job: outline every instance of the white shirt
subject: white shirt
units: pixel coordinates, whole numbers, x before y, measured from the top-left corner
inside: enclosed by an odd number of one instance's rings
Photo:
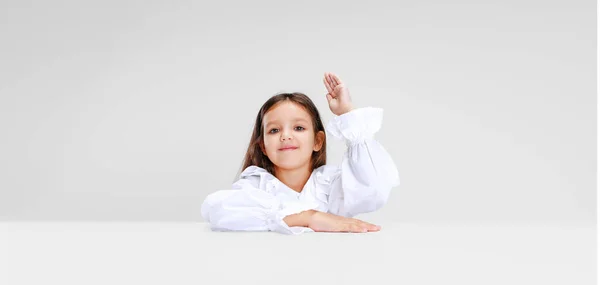
[[[210,224],[212,231],[273,231],[285,234],[297,234],[314,231],[306,227],[289,227],[283,220],[286,216],[308,210],[315,210],[353,218],[357,214],[376,211],[386,203],[391,189],[399,184],[398,170],[392,158],[379,142],[374,139],[374,134],[381,128],[383,113],[381,108],[366,107],[356,109],[335,117],[327,124],[326,131],[335,138],[345,140],[347,147],[340,166],[326,165],[314,169],[301,192],[294,191],[264,169],[256,166],[250,166],[243,170],[239,179],[232,185],[231,189],[219,190],[207,196],[201,206],[201,216]]]

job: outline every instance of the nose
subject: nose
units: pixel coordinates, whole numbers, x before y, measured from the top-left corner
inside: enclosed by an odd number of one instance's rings
[[[282,141],[289,140],[292,138],[291,133],[288,131],[282,131],[281,134],[280,140]]]

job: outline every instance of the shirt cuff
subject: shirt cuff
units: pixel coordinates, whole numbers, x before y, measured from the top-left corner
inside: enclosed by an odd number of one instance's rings
[[[289,215],[300,213],[304,211],[311,210],[315,210],[320,206],[315,203],[302,203],[298,202],[298,203],[289,204],[283,208],[273,212],[268,220],[268,224],[269,230],[285,234],[294,235],[301,234],[307,232],[313,232],[315,231],[308,227],[295,226],[291,227],[287,225],[283,219]]]
[[[345,140],[348,146],[353,146],[364,141],[368,138],[373,138],[375,133],[380,130],[382,124],[383,114],[383,108],[367,107],[356,109],[335,117],[327,124],[327,132],[338,139],[342,139]]]

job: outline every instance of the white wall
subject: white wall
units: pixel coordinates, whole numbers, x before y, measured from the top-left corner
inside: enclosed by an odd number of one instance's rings
[[[359,1],[246,1],[205,3],[198,1],[3,1],[0,6],[0,216],[4,220],[201,220],[199,207],[206,194],[229,186],[239,169],[257,110],[267,98],[278,92],[304,92],[316,102],[326,123],[332,116],[326,102],[322,76],[325,71],[337,73],[347,83],[356,105],[384,107],[384,126],[376,136],[395,158],[402,180],[383,210],[365,215],[371,220],[465,222],[591,222],[595,220],[596,110],[596,18],[594,1]],[[329,162],[340,162],[344,144],[330,140]]]

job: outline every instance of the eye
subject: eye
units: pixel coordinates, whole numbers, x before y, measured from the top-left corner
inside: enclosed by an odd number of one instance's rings
[[[299,131],[300,129],[300,131],[305,129],[305,128],[301,126],[297,126],[296,128],[300,128]],[[297,129],[297,130],[298,130],[298,129]]]
[[[272,134],[272,133],[276,133],[273,131],[278,131],[278,129],[272,129],[268,132]]]

